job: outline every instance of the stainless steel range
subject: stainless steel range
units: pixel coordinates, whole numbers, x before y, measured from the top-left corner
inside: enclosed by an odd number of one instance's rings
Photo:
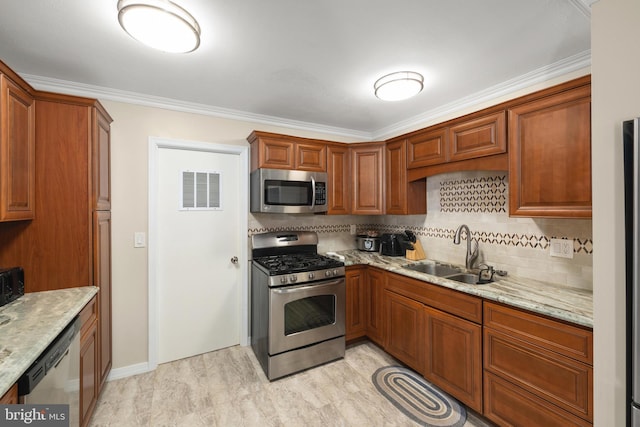
[[[317,254],[318,238],[316,232],[292,231],[283,231],[252,235],[252,251],[251,304],[252,322],[251,341],[253,350],[261,364],[267,377],[271,380],[343,357],[345,353],[345,263]]]

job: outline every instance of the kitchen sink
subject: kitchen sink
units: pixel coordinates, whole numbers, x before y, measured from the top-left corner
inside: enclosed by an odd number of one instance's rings
[[[460,268],[448,265],[436,263],[418,263],[416,264],[410,264],[404,265],[404,268],[436,276],[441,277],[457,274],[463,272]]]
[[[466,273],[459,273],[461,274],[456,274],[444,277],[447,279],[456,281],[468,284],[483,284],[488,283],[490,282],[486,282],[478,283],[478,274]]]

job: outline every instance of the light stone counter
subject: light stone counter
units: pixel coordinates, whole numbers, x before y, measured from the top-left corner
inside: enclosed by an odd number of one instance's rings
[[[91,286],[30,293],[24,295],[15,301],[0,308],[0,397],[4,394],[20,377],[55,338],[74,318],[94,296],[97,292],[98,288]]]
[[[564,287],[534,280],[519,278],[508,275],[504,277],[494,276],[497,280],[489,284],[477,285],[471,285],[428,274],[407,269],[401,266],[412,263],[436,262],[431,260],[413,261],[409,260],[404,257],[395,257],[383,256],[376,253],[354,250],[337,251],[337,254],[345,257],[344,261],[346,266],[362,264],[374,266],[392,272],[481,297],[485,299],[499,302],[587,327],[593,328],[593,296],[591,292],[580,289]]]

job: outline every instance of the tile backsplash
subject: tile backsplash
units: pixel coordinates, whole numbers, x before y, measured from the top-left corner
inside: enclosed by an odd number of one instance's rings
[[[444,174],[427,178],[427,214],[406,216],[390,215],[385,216],[249,214],[249,234],[290,229],[316,231],[319,235],[319,251],[355,249],[354,237],[350,233],[350,225],[356,225],[358,234],[372,229],[382,233],[410,229],[419,237],[428,258],[458,264],[464,264],[466,248],[466,239],[459,245],[453,245],[453,237],[457,227],[464,223],[470,228],[472,237],[478,240],[480,254],[478,262],[487,263],[516,276],[540,280],[564,286],[592,290],[592,221],[581,219],[554,219],[510,218],[508,214],[508,174],[504,172],[481,172],[475,171]],[[573,240],[573,259],[549,257],[550,242],[552,238]]]

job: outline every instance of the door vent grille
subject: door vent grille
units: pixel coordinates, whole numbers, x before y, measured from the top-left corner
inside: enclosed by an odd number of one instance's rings
[[[181,171],[181,181],[180,210],[222,210],[222,206],[221,201],[222,197],[221,182],[222,178],[220,172],[216,171]]]

